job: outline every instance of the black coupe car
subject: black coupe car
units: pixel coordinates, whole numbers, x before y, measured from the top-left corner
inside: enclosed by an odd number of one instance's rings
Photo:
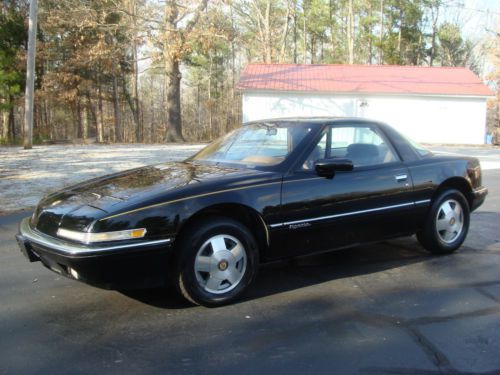
[[[170,279],[186,298],[196,304],[215,306],[233,301],[251,284],[261,263],[413,234],[428,251],[437,254],[451,253],[463,244],[469,228],[470,212],[483,203],[488,190],[482,186],[480,164],[476,158],[435,155],[404,137],[387,125],[360,119],[330,118],[282,119],[249,123],[212,143],[185,161],[159,164],[126,171],[88,181],[49,195],[42,200],[31,217],[22,220],[17,238],[22,251],[30,261],[40,261],[48,268],[65,276],[100,287],[122,289],[164,285]]]

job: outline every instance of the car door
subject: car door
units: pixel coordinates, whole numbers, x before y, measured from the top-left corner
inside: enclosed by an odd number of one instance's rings
[[[410,174],[392,146],[380,129],[375,125],[365,123],[351,124],[327,125],[307,157],[299,162],[283,179],[282,194],[281,221],[270,227],[281,232],[285,245],[282,249],[282,256],[299,255],[381,239],[412,232],[415,226],[412,216],[413,207],[412,196],[412,183]],[[346,158],[352,160],[354,166],[352,171],[337,171],[333,178],[319,177],[314,170],[315,161],[323,158]]]

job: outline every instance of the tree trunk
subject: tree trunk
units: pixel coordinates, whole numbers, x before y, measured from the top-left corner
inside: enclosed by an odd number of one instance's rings
[[[297,23],[297,18],[298,20],[297,13],[297,1],[295,0],[294,2],[293,21],[294,25],[293,36],[293,63],[296,64],[297,62],[297,42],[298,38]]]
[[[16,137],[15,119],[14,112],[14,107],[12,104],[13,99],[11,95],[10,98],[9,102],[11,105],[9,109],[8,118],[9,137],[12,141],[14,141]]]
[[[305,9],[303,9],[304,13],[303,22],[303,64],[306,64],[307,50],[306,39],[307,41],[306,32],[306,22]]]
[[[208,98],[207,103],[208,101],[208,126],[210,133],[210,138],[213,139],[215,138],[215,133],[213,128],[212,101],[212,97],[211,93],[212,89],[212,80],[213,60],[211,54],[210,56],[209,70],[208,79],[208,90],[207,94]]]
[[[119,103],[118,90],[117,77],[113,76],[112,82],[113,90],[113,103],[114,117],[115,139],[116,142],[123,142],[123,130],[121,118],[121,113]]]
[[[311,56],[310,63],[313,64],[315,63],[315,36],[312,32],[311,34],[310,47],[310,52]]]
[[[236,75],[235,58],[235,49],[234,36],[231,40],[231,88],[230,105],[229,103],[231,122],[235,121],[234,120],[235,114],[235,105],[234,107],[235,99],[235,88],[236,84],[235,80]],[[198,112],[198,129],[201,129],[200,124],[200,101],[199,103],[200,87],[198,82],[197,100],[198,102],[197,110]],[[231,8],[231,20],[232,30],[236,29],[235,28],[232,7]]]
[[[77,125],[72,136],[74,142],[77,138],[82,138],[83,130],[83,120],[81,104],[80,100],[78,97],[76,104]]]
[[[381,0],[380,5],[380,25],[379,44],[379,58],[378,63],[381,64],[383,63],[383,45],[384,25],[384,0]]]
[[[369,45],[368,47],[369,51],[368,64],[372,65],[373,55],[373,42],[372,38],[373,26],[373,21],[372,16],[373,12],[372,7],[372,1],[368,1],[368,8],[369,6],[368,13],[369,21],[368,25],[368,29]]]
[[[231,51],[231,78],[232,82],[231,91],[231,97],[234,102],[235,94],[235,84],[236,86],[235,79],[236,75],[235,58],[235,49],[234,36],[232,36],[231,39],[230,43]],[[235,29],[233,13],[233,7],[230,7],[231,25],[232,32]],[[198,100],[198,112],[199,110],[199,98]],[[199,83],[198,86],[198,96],[199,94]],[[234,108],[232,108],[233,112]]]
[[[402,33],[404,18],[403,5],[401,0],[399,3],[400,8],[399,15],[399,19],[400,25],[399,23],[398,38],[397,48],[399,59],[399,63],[402,64]]]
[[[354,19],[353,4],[353,0],[349,0],[348,5],[348,9],[347,32],[348,54],[348,63],[352,65],[353,63],[354,65]]]
[[[198,81],[197,88],[197,95],[196,99],[197,105],[197,127],[199,130],[203,129],[201,118],[201,110],[200,91],[200,84]],[[201,132],[204,133],[204,132],[205,131]]]
[[[272,51],[271,30],[270,19],[271,5],[271,1],[273,0],[268,0],[266,6],[265,22],[264,27],[265,40],[266,50],[266,63],[272,63]]]
[[[43,113],[45,125],[45,130],[47,138],[51,139],[51,122],[49,116],[49,112],[47,100],[44,100],[43,103]]]
[[[98,143],[103,143],[104,141],[103,120],[103,116],[102,95],[102,91],[100,82],[99,81],[98,92],[98,113],[96,117],[96,138]]]
[[[283,33],[282,32],[281,46],[280,50],[279,63],[283,63],[285,61],[286,43],[289,30],[290,14],[290,10],[291,6],[288,0],[287,5],[286,22]]]
[[[122,89],[132,114],[135,127],[135,137],[137,142],[142,142],[142,132],[143,134],[142,127],[140,121],[139,105],[138,100],[137,86],[137,82],[132,84],[132,95],[128,92],[128,88],[124,79],[123,82]]]
[[[422,33],[419,33],[418,49],[416,57],[416,62],[415,60],[414,65],[420,65],[420,63],[422,56],[422,47],[421,49],[422,43]]]
[[[166,92],[165,106],[167,111],[166,118],[167,125],[166,138],[166,142],[183,142],[181,112],[181,74],[179,64],[188,49],[186,43],[193,29],[198,22],[201,13],[207,6],[208,0],[199,0],[195,11],[191,13],[190,19],[182,28],[179,23],[179,7],[182,7],[174,0],[167,0],[165,3],[165,31],[163,34],[163,53],[165,74]]]
[[[167,58],[165,62],[166,84],[166,102],[165,100],[167,123],[166,142],[185,142],[182,134],[181,111],[181,99],[180,92],[181,74],[178,61],[174,61],[170,58]]]
[[[73,119],[69,126],[65,126],[66,130],[66,135],[65,139],[71,140],[74,144],[78,138],[81,138],[82,118],[80,107],[80,100],[78,97],[72,105],[72,109]]]
[[[40,106],[39,101],[35,99],[34,101],[33,108],[33,124],[32,135],[32,139],[40,136],[41,123],[39,114],[40,112]]]
[[[144,138],[143,132],[144,133],[142,120],[141,116],[141,112],[139,96],[138,81],[139,81],[137,44],[135,34],[132,38],[133,71],[132,86],[132,100],[133,104],[131,107],[135,125],[135,134],[137,142],[143,142]],[[135,31],[137,28],[137,3],[135,0],[129,2],[129,10],[132,17],[132,24]]]
[[[431,48],[429,62],[429,66],[433,66],[433,62],[436,54],[436,40],[438,28],[437,26],[439,14],[439,3],[436,7],[435,12],[433,9],[432,14],[432,31],[431,44]]]
[[[4,141],[8,141],[7,140],[9,136],[9,113],[7,110],[3,110],[2,113],[2,131],[1,136]],[[7,102],[4,98],[1,103],[6,104]]]
[[[87,104],[86,102],[87,107],[88,117],[90,118],[89,125],[90,123],[89,130],[91,126],[92,127],[96,129],[96,134],[97,132],[97,113],[96,106],[92,99],[90,94],[87,94]]]
[[[336,47],[336,24],[334,20],[334,12],[335,14],[333,0],[329,0],[329,22],[331,38],[332,54],[332,59],[335,59],[336,57],[335,51]]]
[[[26,83],[25,92],[24,125],[24,149],[32,149],[33,129],[33,121],[34,99],[35,71],[36,67],[35,65],[37,30],[37,13],[38,5],[37,0],[31,0],[29,8],[29,24],[27,54]]]
[[[49,139],[51,140],[55,140],[56,138],[56,127],[53,121],[52,120],[52,111],[49,110],[49,106],[46,101],[46,116],[47,114],[46,120],[48,125],[48,129]]]
[[[85,105],[83,105],[81,109],[82,113],[82,130],[81,128],[82,133],[81,136],[82,134],[83,143],[85,143],[88,137],[88,115],[87,106]]]
[[[3,141],[6,141],[8,137],[8,113],[7,111],[3,111],[2,114],[2,128],[1,137]]]

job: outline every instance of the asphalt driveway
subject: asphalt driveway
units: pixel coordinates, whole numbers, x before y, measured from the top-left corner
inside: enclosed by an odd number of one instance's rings
[[[263,267],[257,281],[243,300],[234,305],[213,309],[190,306],[168,289],[125,292],[100,290],[59,276],[45,269],[38,263],[28,263],[18,251],[13,237],[17,223],[26,213],[0,217],[0,374],[92,373],[163,374],[235,373],[354,374],[500,374],[500,169],[490,168],[485,171],[484,183],[491,189],[487,201],[472,217],[470,234],[464,246],[456,254],[441,257],[429,256],[412,237]]]

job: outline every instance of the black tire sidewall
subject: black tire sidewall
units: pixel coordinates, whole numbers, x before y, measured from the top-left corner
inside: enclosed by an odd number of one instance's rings
[[[184,292],[188,293],[190,299],[196,303],[206,306],[219,306],[230,302],[237,298],[248,286],[255,279],[259,261],[257,244],[253,236],[245,226],[233,220],[224,218],[209,218],[211,219],[200,222],[190,231],[184,237],[178,250],[180,252],[179,256],[177,278],[177,283],[182,284],[177,286],[184,288]],[[236,287],[226,293],[216,294],[205,291],[199,284],[197,280],[194,268],[195,259],[198,252],[201,247],[209,238],[219,234],[224,234],[232,236],[238,239],[242,244],[245,249],[247,262],[245,272],[243,278]]]

